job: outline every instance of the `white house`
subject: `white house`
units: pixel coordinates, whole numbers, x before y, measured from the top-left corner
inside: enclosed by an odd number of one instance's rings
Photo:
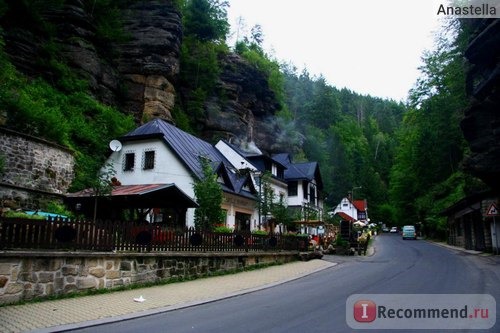
[[[282,201],[285,205],[288,205],[288,190],[286,181],[284,178],[285,166],[278,161],[264,154],[253,144],[248,147],[238,147],[221,139],[215,146],[228,160],[231,164],[233,168],[244,171],[248,171],[252,177],[256,188],[258,188],[259,193],[262,193],[262,176],[266,173],[270,174],[269,182],[276,202]],[[263,212],[258,207],[258,218],[253,220],[254,228],[270,227],[267,222],[272,220],[272,215],[267,212]],[[274,225],[274,232],[285,231],[282,227],[278,225]]]
[[[223,208],[226,213],[226,226],[240,230],[251,230],[251,221],[258,218],[256,199],[257,193],[250,176],[237,173],[222,153],[209,143],[181,130],[168,122],[160,119],[154,119],[118,139],[122,148],[111,153],[105,165],[111,167],[117,182],[124,186],[152,184],[174,184],[189,197],[195,200],[193,185],[196,179],[203,179],[202,159],[208,161],[218,176],[218,180],[222,188],[224,197]],[[158,217],[168,225],[177,227],[194,226],[194,208],[189,208],[184,220],[170,221],[169,219],[178,216],[173,208],[157,208],[150,211],[149,221],[158,221]]]
[[[322,232],[323,222],[323,200],[322,196],[323,186],[319,165],[317,162],[313,162],[293,163],[290,154],[282,153],[273,155],[273,159],[277,161],[286,168],[284,172],[284,178],[287,184],[288,190],[288,206],[296,211],[296,217],[295,222],[300,226],[301,232],[315,235]]]
[[[193,184],[204,177],[201,160],[207,160],[216,173],[223,192],[222,208],[226,213],[224,225],[235,230],[250,230],[274,227],[274,231],[284,231],[281,226],[273,224],[273,219],[269,212],[262,211],[258,193],[262,191],[262,176],[266,173],[270,174],[269,182],[276,202],[281,199],[289,207],[296,210],[297,221],[306,226],[320,222],[322,218],[323,202],[320,195],[323,186],[318,163],[292,163],[289,154],[280,154],[271,157],[263,154],[253,144],[251,149],[241,148],[221,140],[215,146],[179,129],[165,120],[155,119],[120,137],[101,171],[112,170],[115,183],[120,185],[113,188],[112,196],[122,208],[132,206],[132,202],[141,202],[132,208],[143,208],[142,213],[149,222],[161,222],[168,226],[180,228],[194,226],[194,211],[196,206]],[[83,191],[72,195],[74,202],[95,197],[93,193]],[[81,211],[89,212],[91,208],[87,207]],[[91,201],[87,200],[86,205],[90,207]]]
[[[336,207],[333,212],[333,215],[337,215],[341,216],[344,220],[353,221],[360,221],[365,223],[369,222],[368,215],[368,211],[367,202],[365,199],[359,200],[351,200],[350,197],[344,197]]]

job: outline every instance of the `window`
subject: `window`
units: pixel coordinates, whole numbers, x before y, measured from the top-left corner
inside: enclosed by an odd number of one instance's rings
[[[277,173],[277,178],[282,179],[284,179],[284,169],[282,168],[278,168]]]
[[[135,160],[135,153],[126,153],[124,156],[123,167],[123,171],[132,171],[134,170]]]
[[[298,185],[297,181],[292,181],[288,183],[288,196],[297,196],[298,192]]]
[[[155,161],[155,151],[146,151],[144,152],[143,169],[145,170],[149,170],[154,169]]]
[[[316,191],[315,187],[311,185],[309,191],[309,199],[310,203],[315,204],[316,204]]]

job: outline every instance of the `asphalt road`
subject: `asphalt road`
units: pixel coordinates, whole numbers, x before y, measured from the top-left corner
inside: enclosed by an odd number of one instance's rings
[[[387,332],[387,330],[354,330],[346,324],[346,301],[349,296],[355,294],[491,294],[496,300],[500,300],[500,261],[498,257],[484,257],[451,250],[422,240],[402,240],[400,236],[392,234],[384,234],[377,237],[374,244],[376,251],[374,255],[369,257],[359,257],[325,256],[324,259],[340,263],[332,268],[274,287],[252,293],[202,305],[166,313],[79,330],[74,332],[176,332],[230,332],[234,333],[245,332]],[[469,330],[473,332],[500,332],[500,324],[497,320],[496,326],[489,330]],[[466,330],[445,330],[445,332],[466,332]],[[409,329],[389,331],[392,332],[408,332]]]

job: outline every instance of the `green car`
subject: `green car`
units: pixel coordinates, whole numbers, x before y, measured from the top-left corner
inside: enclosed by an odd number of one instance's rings
[[[416,234],[415,227],[411,225],[406,225],[408,226],[404,226],[402,230],[402,236],[403,240],[408,239],[416,239]]]

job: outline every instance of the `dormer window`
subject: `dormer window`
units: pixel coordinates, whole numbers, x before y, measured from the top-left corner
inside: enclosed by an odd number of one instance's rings
[[[123,167],[123,171],[132,171],[134,170],[135,162],[135,153],[125,153],[124,156]]]
[[[150,170],[154,169],[155,163],[155,151],[153,150],[149,150],[151,151],[146,151],[144,152],[143,165],[143,170]]]

